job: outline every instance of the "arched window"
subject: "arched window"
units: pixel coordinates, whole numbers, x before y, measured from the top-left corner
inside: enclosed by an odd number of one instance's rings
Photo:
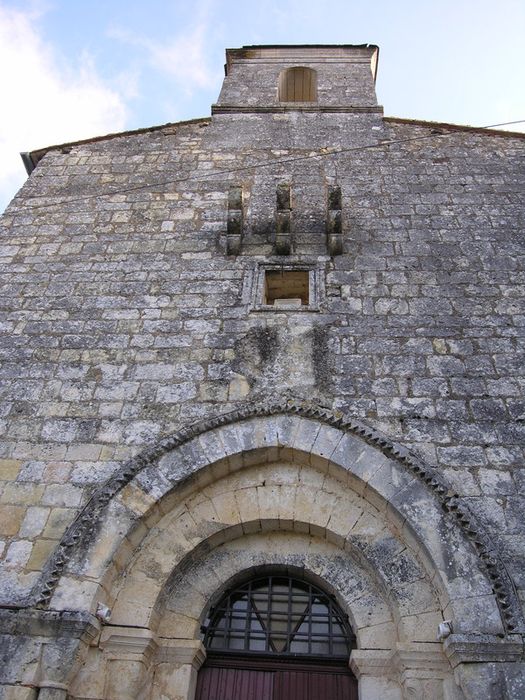
[[[335,601],[329,596],[313,585],[304,581],[282,576],[270,576],[248,582],[227,594],[212,612],[206,630],[204,643],[207,649],[236,652],[261,652],[267,654],[290,655],[311,655],[349,658],[353,636],[346,620]]]
[[[246,700],[289,700],[293,697],[308,700],[357,700],[357,681],[348,667],[349,654],[355,645],[355,638],[346,618],[333,597],[307,581],[282,575],[255,578],[229,591],[210,612],[203,628],[207,658],[198,675],[196,700]]]
[[[279,78],[279,90],[278,88],[279,101],[284,102],[317,102],[317,73],[314,69],[303,67],[294,67],[281,71]]]

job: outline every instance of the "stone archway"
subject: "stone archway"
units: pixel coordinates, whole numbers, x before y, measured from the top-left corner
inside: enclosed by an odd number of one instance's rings
[[[233,561],[234,542],[244,547],[250,538],[262,539],[269,532],[305,543],[306,536],[320,550],[344,553],[346,564],[339,568],[339,594],[349,570],[361,571],[376,599],[368,603],[368,610],[388,610],[390,628],[374,640],[370,624],[358,626],[361,643],[351,662],[361,681],[362,698],[375,697],[379,689],[393,698],[424,690],[428,697],[462,697],[452,679],[452,664],[468,698],[468,683],[461,678],[466,661],[499,660],[518,653],[511,629],[515,623],[512,589],[506,586],[504,569],[498,572],[500,596],[494,595],[493,553],[470,515],[455,507],[455,497],[433,472],[404,450],[364,426],[327,412],[285,403],[262,411],[230,416],[177,436],[123,469],[93,501],[91,513],[85,512],[70,530],[50,565],[39,598],[53,610],[71,609],[72,604],[88,613],[100,602],[114,609],[112,623],[103,629],[100,644],[88,654],[87,674],[114,677],[107,664],[123,668],[132,688],[130,697],[151,697],[146,692],[164,662],[190,681],[202,654],[196,625],[184,631],[180,618],[172,622],[178,633],[170,637],[159,621],[173,583],[199,562],[208,568],[210,553],[229,550],[228,560]],[[454,632],[442,645],[435,642],[437,622],[451,618]],[[102,686],[92,695],[84,693],[75,697],[125,698],[127,692]],[[419,606],[427,621],[414,624],[406,612]],[[358,606],[350,599],[345,606],[356,621]],[[208,601],[202,594],[194,608],[202,613]],[[351,524],[350,512],[361,507],[361,515]],[[395,576],[408,571],[418,573],[398,581]],[[284,482],[274,483],[263,475],[277,475]],[[78,676],[76,687],[82,684],[85,673]],[[511,603],[503,609],[502,599]]]

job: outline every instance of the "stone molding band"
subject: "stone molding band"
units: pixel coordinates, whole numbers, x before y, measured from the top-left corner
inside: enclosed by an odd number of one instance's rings
[[[313,106],[299,103],[292,103],[288,105],[283,104],[272,106],[255,106],[233,105],[212,105],[211,111],[212,115],[221,114],[244,113],[242,114],[258,113],[262,114],[269,113],[303,112],[314,113],[364,113],[383,114],[383,107],[379,106],[323,106],[317,105]]]

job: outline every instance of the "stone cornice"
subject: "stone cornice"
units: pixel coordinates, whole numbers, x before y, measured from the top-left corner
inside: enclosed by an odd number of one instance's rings
[[[453,634],[445,639],[443,646],[445,653],[453,668],[462,663],[479,663],[519,661],[523,656],[523,642],[520,635],[511,635],[504,639],[488,635],[474,635]]]
[[[292,103],[284,104],[282,103],[278,105],[262,106],[232,105],[222,105],[216,104],[212,105],[211,111],[212,115],[221,114],[243,113],[250,114],[255,113],[259,114],[272,113],[299,112],[314,113],[366,113],[383,114],[383,106],[332,106],[328,105],[324,106],[316,104],[315,105],[304,103]]]
[[[81,611],[56,611],[26,608],[0,608],[0,629],[5,635],[51,637],[76,637],[89,643],[100,633],[100,624],[94,616]]]

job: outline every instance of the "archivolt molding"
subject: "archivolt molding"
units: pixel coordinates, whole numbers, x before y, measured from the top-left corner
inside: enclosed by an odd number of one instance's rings
[[[190,617],[202,623],[203,615],[234,582],[246,580],[248,573],[280,569],[302,576],[331,592],[348,615],[360,646],[366,647],[394,645],[397,639],[411,640],[417,627],[417,639],[435,641],[435,631],[441,618],[438,596],[420,570],[414,579],[398,585],[395,592],[388,588],[383,576],[370,568],[368,561],[355,556],[355,551],[343,550],[328,539],[328,532],[324,537],[314,536],[303,530],[280,530],[263,520],[249,535],[226,540],[212,550],[205,546],[199,556],[192,552],[187,556],[188,566],[182,560],[157,597],[154,614],[150,618],[161,636],[169,636],[169,629],[181,630],[180,617],[185,621]],[[122,612],[120,596],[114,608],[117,619]],[[133,600],[128,606],[128,610],[138,607]],[[410,563],[416,569],[416,563],[411,558]]]
[[[504,628],[507,633],[524,632],[525,626],[516,593],[511,580],[499,555],[473,514],[454,491],[450,489],[439,472],[425,463],[403,446],[391,440],[385,435],[353,417],[345,417],[342,413],[317,406],[307,401],[284,398],[277,400],[245,405],[231,412],[225,413],[188,426],[129,460],[104,484],[98,488],[66,532],[47,564],[27,603],[44,608],[48,606],[66,565],[77,552],[81,543],[89,538],[98,526],[108,505],[123,488],[144,470],[155,465],[162,457],[192,440],[222,426],[231,425],[259,417],[269,417],[281,414],[308,418],[359,438],[382,452],[385,457],[396,460],[412,476],[417,478],[433,495],[447,514],[459,527],[464,536],[471,542],[494,590]],[[184,481],[185,475],[181,475],[180,481]]]
[[[204,560],[209,572],[192,578],[200,592],[204,579],[213,579],[216,565],[227,568],[230,576],[247,567],[246,562],[263,543],[270,555],[298,555],[306,568],[308,560],[321,554],[334,564],[331,576],[339,571],[339,592],[366,597],[380,590],[382,600],[388,600],[400,630],[410,639],[409,628],[417,628],[421,636],[424,614],[428,640],[434,642],[437,626],[449,601],[446,594],[441,601],[432,581],[434,572],[427,569],[419,559],[420,550],[413,551],[401,535],[401,530],[392,531],[378,510],[336,478],[300,462],[286,463],[271,462],[241,469],[212,482],[203,490],[182,499],[151,528],[136,548],[122,575],[107,586],[107,603],[113,610],[112,622],[123,625],[136,624],[154,628],[158,619],[164,619],[163,600],[170,596],[174,583]],[[352,571],[366,571],[368,584],[357,584]],[[370,610],[376,612],[380,606],[369,603],[365,616],[370,622]],[[188,594],[192,586],[188,583],[181,588]],[[61,584],[57,592],[59,598],[66,587]],[[227,549],[229,553],[225,559],[220,554]],[[336,566],[336,562],[344,560],[347,564]],[[301,537],[301,548],[294,547]]]
[[[238,540],[228,540],[210,552],[205,552],[187,569],[179,572],[165,587],[158,602],[156,634],[168,638],[176,630],[177,636],[197,637],[206,614],[231,587],[252,578],[271,572],[303,578],[317,585],[334,597],[343,611],[348,614],[353,631],[359,639],[359,645],[367,648],[393,646],[397,640],[396,618],[392,603],[377,581],[347,552],[343,552],[334,544],[324,541],[325,551],[308,551],[308,546],[318,538],[300,532],[262,530],[249,535],[246,547]],[[268,533],[277,538],[278,546],[269,551],[265,541]],[[185,622],[192,620],[194,627],[181,633]],[[438,606],[434,599],[432,609]]]

